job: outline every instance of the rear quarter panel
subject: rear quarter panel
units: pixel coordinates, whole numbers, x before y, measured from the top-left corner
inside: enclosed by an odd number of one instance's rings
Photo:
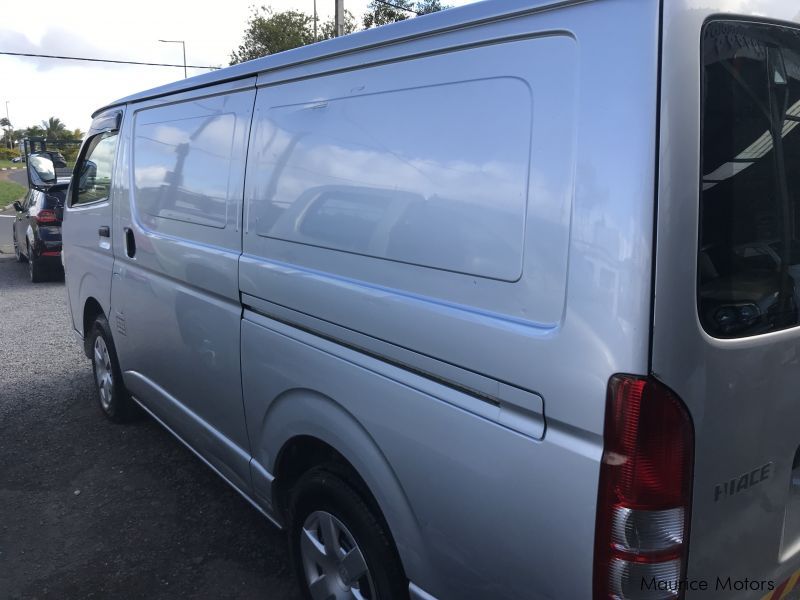
[[[796,413],[793,392],[800,384],[796,329],[738,340],[716,340],[705,333],[699,321],[696,308],[697,248],[699,226],[701,83],[701,31],[708,17],[798,19],[797,3],[771,0],[756,3],[715,0],[670,0],[664,2],[656,264],[652,372],[685,400],[694,421],[696,438],[694,484],[687,576],[690,581],[708,581],[708,590],[688,592],[687,598],[762,598],[800,566],[796,557],[782,563],[778,555],[791,459],[800,439],[794,419],[788,417]],[[747,493],[722,501],[715,500],[715,486],[778,458],[782,460],[773,464],[773,478]],[[736,590],[718,585],[728,579],[765,582],[754,588]]]

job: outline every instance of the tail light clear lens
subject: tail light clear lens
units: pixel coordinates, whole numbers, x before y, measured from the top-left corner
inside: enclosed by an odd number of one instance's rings
[[[52,223],[57,222],[58,218],[57,220],[54,210],[43,209],[38,212],[35,217],[38,223]]]
[[[679,398],[655,379],[617,374],[609,382],[603,452],[598,499],[595,553],[594,596],[596,600],[647,600],[678,599],[683,597],[681,582],[685,577],[685,563],[690,510],[694,436],[691,418]]]

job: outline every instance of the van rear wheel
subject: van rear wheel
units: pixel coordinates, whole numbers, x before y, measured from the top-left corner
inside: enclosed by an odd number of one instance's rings
[[[382,521],[344,477],[331,468],[317,467],[308,472],[298,481],[290,498],[289,539],[292,561],[298,582],[306,598],[312,600],[335,599],[391,600],[408,599],[408,585],[391,538]]]
[[[135,420],[141,415],[141,410],[131,397],[124,386],[115,348],[106,316],[100,315],[94,322],[90,331],[89,346],[92,352],[91,356],[95,383],[100,407],[105,416],[116,423],[123,423]]]

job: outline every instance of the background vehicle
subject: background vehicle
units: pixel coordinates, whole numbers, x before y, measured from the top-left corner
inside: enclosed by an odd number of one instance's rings
[[[603,0],[572,2],[508,0],[476,4],[286,52],[124,98],[96,112],[73,177],[64,224],[66,278],[73,325],[92,361],[101,407],[112,420],[125,421],[140,407],[152,414],[264,514],[287,530],[299,584],[311,597],[640,599],[784,597],[800,578],[800,436],[797,431],[800,364],[795,252],[800,234],[800,133],[800,36],[797,25],[728,14],[724,0]],[[773,17],[792,18],[784,4],[764,2],[757,8]]]
[[[15,202],[16,217],[13,223],[13,240],[15,255],[18,261],[28,263],[29,275],[32,282],[42,281],[48,270],[61,272],[61,251],[62,247],[61,228],[62,223],[61,218],[67,187],[66,183],[49,187],[46,192],[38,189],[30,189],[22,201]]]

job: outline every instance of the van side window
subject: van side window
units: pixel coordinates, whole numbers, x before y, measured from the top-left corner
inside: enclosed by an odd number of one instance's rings
[[[255,145],[258,154],[252,170],[259,201],[253,205],[256,232],[259,236],[380,259],[511,282],[518,280],[522,274],[524,230],[527,200],[531,137],[532,95],[526,83],[512,76],[472,81],[460,81],[334,98],[321,102],[294,102],[285,106],[265,107],[259,112]],[[490,108],[496,96],[504,97],[504,109],[500,115]],[[386,119],[387,114],[419,114],[414,119]]]
[[[107,132],[98,135],[90,141],[90,145],[78,171],[77,187],[72,200],[72,206],[80,205],[107,199],[110,187],[113,164],[118,136],[117,132]]]
[[[236,114],[201,109],[216,103],[223,107],[220,99],[211,99],[204,103],[181,105],[183,112],[179,112],[172,106],[149,109],[137,115],[134,136],[134,167],[135,197],[137,208],[148,216],[221,229],[227,224],[229,189],[234,159],[234,139],[237,123]]]

